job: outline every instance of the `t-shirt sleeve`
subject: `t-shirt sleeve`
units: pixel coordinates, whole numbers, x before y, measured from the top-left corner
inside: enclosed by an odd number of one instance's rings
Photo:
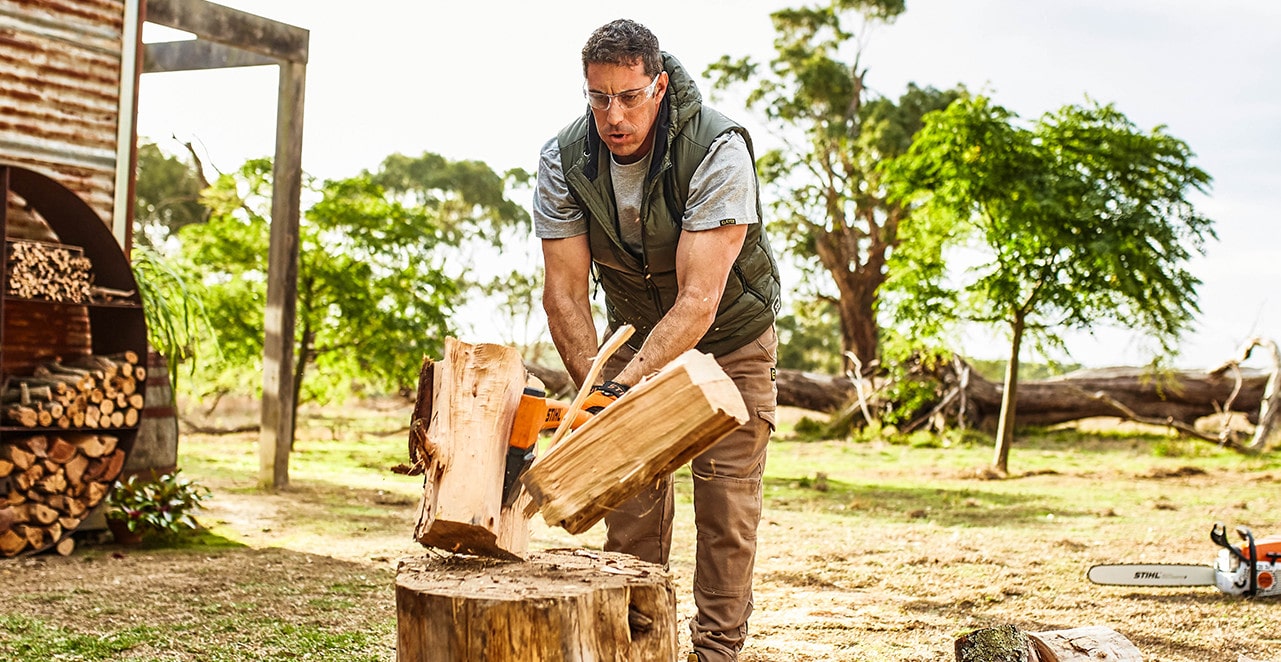
[[[761,222],[756,208],[757,186],[753,161],[744,139],[737,131],[731,131],[718,137],[710,147],[706,157],[695,170],[690,180],[689,191],[682,227],[688,231],[705,230],[732,224],[747,224]]]
[[[558,142],[553,136],[541,149],[532,209],[535,234],[539,239],[562,239],[587,233],[585,217],[568,188],[562,167]]]

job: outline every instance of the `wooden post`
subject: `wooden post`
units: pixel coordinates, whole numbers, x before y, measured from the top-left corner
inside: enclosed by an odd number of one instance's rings
[[[265,487],[279,489],[288,486],[288,460],[295,433],[294,409],[296,402],[296,382],[293,349],[296,318],[303,121],[303,104],[306,64],[298,62],[281,61],[279,78],[276,145],[273,167],[273,197],[269,247],[267,296],[265,313],[264,374],[259,451],[260,464],[259,483]]]
[[[581,662],[592,660],[623,662],[669,661],[677,658],[676,601],[671,577],[660,567],[624,554],[559,549],[531,555],[528,562],[503,562],[477,558],[449,557],[402,560],[396,578],[397,658],[399,662]]]
[[[522,479],[548,524],[562,527],[574,535],[586,531],[609,511],[660,477],[671,473],[749,419],[737,387],[710,355],[691,350],[636,386],[615,403],[538,458]]]
[[[530,498],[522,495],[511,508],[501,506],[505,462],[512,427],[527,375],[518,351],[496,344],[471,344],[447,337],[443,357],[439,362],[425,361],[420,377],[418,399],[410,426],[410,456],[415,472],[424,473],[424,492],[414,537],[422,544],[450,551],[512,559],[522,558],[528,549],[529,516],[524,513]]]

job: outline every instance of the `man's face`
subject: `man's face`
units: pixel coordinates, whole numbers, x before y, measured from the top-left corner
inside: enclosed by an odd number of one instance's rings
[[[656,79],[645,74],[643,63],[638,61],[630,66],[591,62],[586,68],[586,87],[589,94],[617,95],[621,93],[640,92],[641,101],[634,107],[626,108],[627,97],[638,98],[631,94],[610,99],[608,107],[603,110],[591,108],[597,130],[606,146],[620,163],[631,163],[646,157],[653,145],[653,129],[667,84],[667,73],[660,73]],[[644,94],[654,83],[652,95]]]

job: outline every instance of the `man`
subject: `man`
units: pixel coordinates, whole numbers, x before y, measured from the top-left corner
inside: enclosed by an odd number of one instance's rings
[[[691,347],[713,355],[740,389],[751,420],[692,461],[697,542],[694,592],[697,614],[690,624],[694,649],[689,660],[716,662],[736,660],[745,640],[752,603],[752,575],[762,499],[762,473],[776,406],[774,375],[777,341],[774,329],[780,290],[778,272],[763,231],[752,153],[746,130],[704,105],[694,82],[676,59],[662,52],[653,33],[631,20],[616,20],[594,31],[582,51],[588,112],[566,127],[542,148],[534,206],[536,234],[542,241],[545,264],[544,304],[554,342],[574,382],[593,389],[585,406],[602,407]],[[627,552],[652,563],[668,563],[674,506],[671,476],[667,477],[605,518],[608,550]],[[631,324],[637,329],[630,342],[606,364],[604,384],[583,384],[599,345],[591,310],[592,273],[604,293],[609,327]],[[619,440],[619,453],[645,439]]]

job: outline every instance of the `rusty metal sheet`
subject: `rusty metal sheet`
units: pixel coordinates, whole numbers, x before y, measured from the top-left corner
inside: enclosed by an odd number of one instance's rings
[[[121,86],[125,0],[0,0],[0,160],[46,173],[79,195],[94,209],[108,226],[112,224]]]

